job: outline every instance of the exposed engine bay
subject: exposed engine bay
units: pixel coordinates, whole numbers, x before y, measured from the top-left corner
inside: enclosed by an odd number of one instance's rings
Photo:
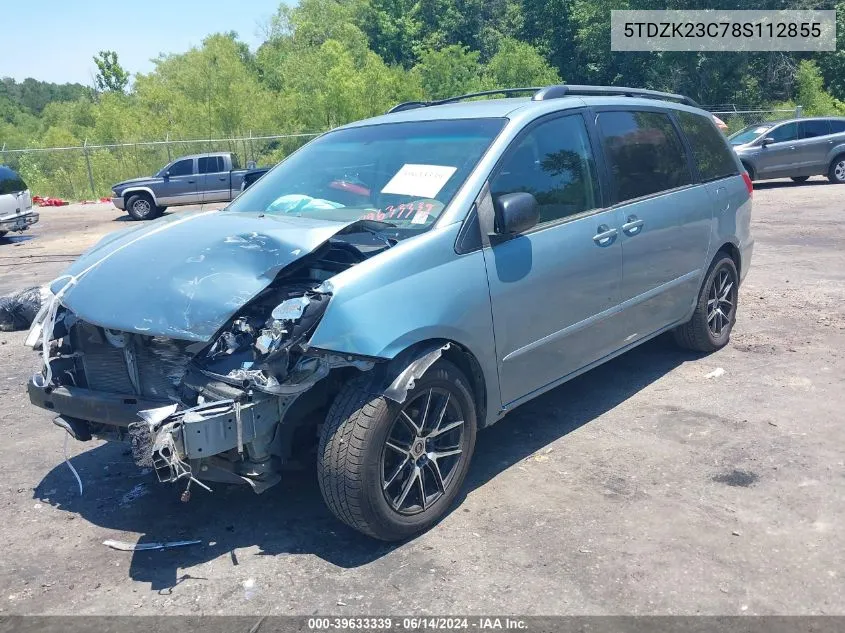
[[[280,469],[295,462],[294,457],[316,446],[316,428],[340,385],[356,372],[370,372],[379,360],[311,349],[308,342],[332,298],[331,277],[392,246],[370,227],[352,231],[360,240],[334,238],[282,270],[266,288],[240,308],[208,343],[113,330],[84,321],[59,302],[52,319],[36,318],[36,326],[52,329],[48,337],[35,327],[27,342],[37,349],[43,340],[48,340],[44,370],[30,381],[29,392],[32,403],[60,414],[54,422],[80,441],[96,438],[129,442],[136,465],[153,468],[161,482],[185,481],[185,500],[192,482],[207,488],[200,480],[247,484],[259,493],[281,480]]]

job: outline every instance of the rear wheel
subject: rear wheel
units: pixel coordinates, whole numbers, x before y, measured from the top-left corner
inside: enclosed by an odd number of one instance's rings
[[[126,204],[127,213],[135,220],[149,220],[159,216],[161,212],[148,194],[135,194],[130,197]]]
[[[390,541],[402,540],[428,529],[446,513],[458,493],[466,474],[474,448],[476,429],[475,408],[467,379],[457,367],[448,361],[440,360],[409,391],[403,404],[369,393],[365,376],[347,384],[334,401],[321,434],[318,465],[319,484],[326,504],[338,518],[357,530],[379,539]]]
[[[690,320],[673,331],[675,340],[681,347],[702,352],[712,352],[722,348],[729,342],[730,334],[736,318],[739,276],[733,259],[724,252],[720,252],[711,266],[700,292],[693,316]]]
[[[802,183],[808,180],[809,176],[800,176],[796,177],[791,177],[791,181],[792,180],[797,183]]]
[[[841,154],[832,160],[828,173],[828,177],[830,181],[839,184],[845,184],[845,154]]]

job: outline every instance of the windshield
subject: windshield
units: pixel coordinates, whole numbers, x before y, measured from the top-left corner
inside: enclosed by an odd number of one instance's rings
[[[400,239],[426,230],[434,223],[504,125],[505,119],[469,119],[455,120],[393,123],[337,130],[312,141],[269,172],[243,193],[228,209],[235,211],[281,214],[345,222],[366,219],[389,223],[384,233]]]
[[[740,145],[748,143],[754,140],[766,132],[774,126],[771,124],[757,124],[745,128],[729,137],[729,141],[731,145]]]

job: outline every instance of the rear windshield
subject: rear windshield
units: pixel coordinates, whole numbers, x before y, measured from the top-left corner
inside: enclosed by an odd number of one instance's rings
[[[241,195],[229,208],[234,211],[281,214],[346,222],[361,219],[377,220],[393,225],[395,237],[400,239],[425,230],[434,223],[504,125],[504,118],[393,123],[337,130],[312,141],[269,172]]]
[[[27,190],[26,185],[22,178],[14,171],[12,169],[5,166],[0,166],[0,195],[12,194]]]
[[[774,124],[757,124],[745,128],[729,137],[729,142],[733,145],[740,145],[748,143],[754,140],[772,128]]]

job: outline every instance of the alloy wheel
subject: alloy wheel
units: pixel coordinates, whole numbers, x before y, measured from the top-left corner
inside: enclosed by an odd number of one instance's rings
[[[146,217],[149,213],[151,209],[150,203],[145,199],[139,199],[134,203],[133,208],[136,214],[140,217]]]
[[[458,472],[465,446],[466,437],[462,412],[450,393],[445,389],[434,387],[415,395],[400,411],[389,432],[383,449],[380,467],[382,489],[389,506],[395,511],[404,515],[416,515],[428,509],[445,494]]]
[[[707,309],[708,326],[712,334],[716,337],[720,337],[732,321],[736,302],[735,284],[729,270],[722,268],[715,276],[708,298]]]
[[[845,181],[845,160],[840,160],[834,167],[834,175],[838,181]]]

